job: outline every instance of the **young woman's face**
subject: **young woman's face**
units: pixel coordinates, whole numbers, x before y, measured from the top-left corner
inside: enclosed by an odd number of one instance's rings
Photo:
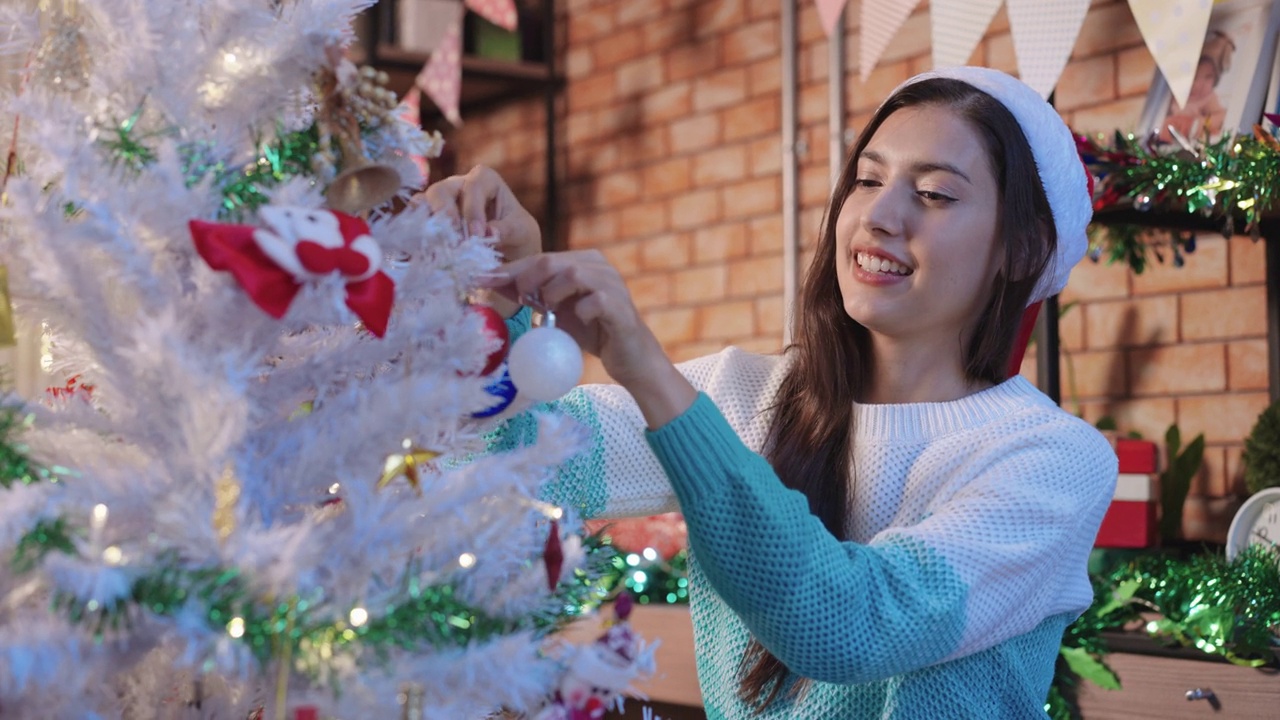
[[[845,312],[875,334],[891,337],[929,337],[953,339],[965,338],[989,296],[1003,254],[998,251],[998,189],[982,138],[967,122],[945,107],[929,105],[904,108],[892,114],[881,125],[858,160],[855,185],[837,217],[837,275]]]

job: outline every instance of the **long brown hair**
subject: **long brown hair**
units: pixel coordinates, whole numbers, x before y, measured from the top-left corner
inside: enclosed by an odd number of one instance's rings
[[[990,298],[979,315],[973,334],[964,345],[964,369],[969,379],[994,384],[1003,381],[1019,321],[1037,281],[1055,251],[1057,239],[1051,210],[1029,145],[1013,114],[991,96],[958,79],[934,78],[917,82],[900,90],[878,110],[859,137],[831,197],[819,245],[801,288],[795,319],[795,339],[787,349],[795,358],[776,395],[766,447],[767,457],[783,484],[806,494],[811,511],[837,539],[847,540],[845,525],[851,482],[853,401],[864,397],[871,357],[868,330],[846,314],[838,284],[836,219],[853,186],[858,158],[885,119],[901,108],[924,105],[944,106],[969,122],[984,141],[998,186],[999,237],[1004,249],[1002,266],[994,278]],[[773,703],[785,688],[788,699],[795,699],[809,686],[809,679],[794,677],[786,666],[753,637],[741,663],[739,697],[760,712]]]

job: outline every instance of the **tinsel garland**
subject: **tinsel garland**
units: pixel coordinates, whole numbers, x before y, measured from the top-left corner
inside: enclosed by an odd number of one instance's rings
[[[1180,137],[1177,151],[1151,145],[1146,139],[1116,131],[1109,141],[1103,136],[1077,135],[1077,147],[1089,171],[1097,178],[1094,199],[1095,212],[1130,205],[1139,211],[1163,214],[1187,213],[1220,220],[1222,235],[1229,237],[1239,229],[1258,238],[1260,219],[1276,207],[1280,167],[1280,142],[1261,126],[1255,126],[1252,137],[1230,134],[1214,142],[1193,143]],[[1105,253],[1110,262],[1126,261],[1137,274],[1146,268],[1148,246],[1159,261],[1164,262],[1163,242],[1153,244],[1138,236],[1149,229],[1140,225],[1114,224],[1101,234],[1096,226],[1091,228],[1090,257],[1096,261]],[[1195,250],[1195,235],[1176,233],[1167,241],[1174,266],[1182,266],[1184,254]],[[1280,118],[1268,115],[1269,123]]]
[[[600,604],[607,594],[616,568],[626,563],[597,535],[584,539],[585,564],[555,589],[553,609],[519,618],[496,618],[458,598],[453,584],[419,585],[414,566],[407,566],[399,600],[378,617],[371,614],[357,626],[344,617],[336,619],[310,598],[296,596],[270,601],[257,597],[240,571],[232,567],[186,568],[175,557],[161,558],[150,571],[134,580],[126,597],[108,607],[61,592],[52,597],[53,608],[100,639],[127,629],[144,613],[171,616],[195,604],[202,608],[207,627],[245,645],[263,666],[280,657],[296,658],[298,668],[317,671],[342,653],[379,656],[394,648],[459,648],[526,630],[540,636],[552,633]],[[64,518],[38,521],[18,542],[10,562],[16,572],[30,571],[49,553],[77,554],[76,538],[87,533]],[[50,480],[55,475],[30,459],[16,439],[25,422],[18,407],[0,407],[0,487]]]

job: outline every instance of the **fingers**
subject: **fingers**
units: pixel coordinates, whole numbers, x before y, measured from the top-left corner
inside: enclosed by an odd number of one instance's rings
[[[486,166],[476,166],[464,176],[463,189],[460,199],[461,216],[466,228],[473,234],[479,235],[485,233],[488,220],[494,216],[494,210],[500,197],[503,192],[510,193],[505,184],[496,172]]]
[[[433,214],[444,214],[457,224],[461,225],[461,216],[459,206],[459,197],[463,189],[464,178],[460,176],[452,176],[436,182],[429,186],[422,194]]]

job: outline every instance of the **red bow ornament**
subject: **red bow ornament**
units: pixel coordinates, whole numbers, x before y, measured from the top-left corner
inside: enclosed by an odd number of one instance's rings
[[[282,318],[304,283],[317,281],[336,272],[344,279],[346,291],[345,303],[375,336],[382,337],[385,333],[394,297],[394,281],[380,269],[381,252],[364,220],[338,211],[297,207],[267,206],[258,211],[266,228],[191,220],[189,225],[197,251],[213,269],[230,272],[256,305],[273,317]]]

